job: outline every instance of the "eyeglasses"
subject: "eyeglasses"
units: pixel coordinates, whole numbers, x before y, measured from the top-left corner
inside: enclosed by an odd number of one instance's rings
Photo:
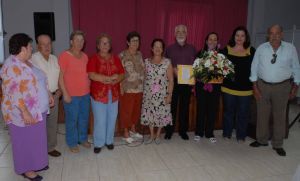
[[[271,62],[272,64],[276,63],[277,58],[277,54],[273,53],[275,54],[272,54],[273,58],[272,57]]]
[[[131,39],[130,42],[134,43],[139,42],[139,39]]]

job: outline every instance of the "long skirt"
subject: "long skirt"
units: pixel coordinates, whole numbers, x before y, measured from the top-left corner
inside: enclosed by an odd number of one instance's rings
[[[15,172],[18,174],[22,174],[29,171],[36,171],[42,169],[48,165],[47,145],[46,120],[46,112],[43,115],[43,121],[39,122],[36,124],[30,126],[22,127],[16,126],[12,124],[9,124],[9,130],[11,141],[13,154],[14,166]]]

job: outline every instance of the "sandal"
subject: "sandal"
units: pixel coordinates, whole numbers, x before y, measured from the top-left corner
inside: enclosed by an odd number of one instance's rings
[[[159,137],[156,137],[158,138],[154,138],[156,139],[154,140],[157,145],[161,143],[161,141]]]
[[[82,146],[86,148],[91,148],[91,144],[87,141],[84,142],[79,144]]]
[[[78,153],[79,151],[79,150],[78,146],[74,146],[76,147],[71,147],[69,148],[72,153]]]
[[[211,137],[210,139],[209,137],[210,142],[212,143],[216,143],[217,141],[215,137]]]
[[[145,144],[148,145],[146,144],[150,144],[155,140],[153,138],[150,138],[143,143]]]

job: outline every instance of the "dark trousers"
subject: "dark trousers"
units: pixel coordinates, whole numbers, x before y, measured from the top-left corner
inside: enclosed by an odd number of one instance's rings
[[[258,88],[260,89],[262,97],[261,99],[257,101],[257,123],[256,134],[258,143],[267,144],[270,136],[269,129],[270,131],[270,124],[269,122],[271,113],[273,116],[273,125],[272,146],[275,148],[281,148],[283,144],[283,140],[285,136],[286,128],[286,110],[289,97],[289,93],[291,89],[291,85],[289,81],[286,81],[280,84],[272,85],[267,84],[259,80],[258,83]]]
[[[197,135],[203,137],[205,132],[205,137],[209,138],[214,137],[213,131],[214,129],[215,124],[216,116],[218,112],[220,95],[220,85],[216,84],[212,84],[213,88],[212,92],[208,92],[208,91],[203,89],[204,84],[197,81],[196,86],[197,110],[196,126],[195,135]]]
[[[172,118],[173,126],[169,125],[165,127],[166,134],[168,135],[172,135],[174,131],[177,115],[177,107],[179,103],[179,115],[178,113],[179,119],[179,134],[183,134],[187,132],[188,131],[189,115],[189,107],[191,92],[191,87],[192,86],[188,85],[177,84],[177,79],[174,79],[174,86],[172,98],[171,107]]]
[[[223,94],[224,106],[223,129],[223,136],[226,137],[231,138],[234,125],[235,122],[236,124],[236,138],[239,140],[244,140],[247,135],[247,128],[250,118],[250,110],[251,96],[238,96],[225,93]]]

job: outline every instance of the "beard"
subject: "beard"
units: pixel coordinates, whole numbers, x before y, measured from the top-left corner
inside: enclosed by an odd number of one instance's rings
[[[186,39],[187,38],[176,38],[176,41],[180,44],[181,44],[185,43]]]

